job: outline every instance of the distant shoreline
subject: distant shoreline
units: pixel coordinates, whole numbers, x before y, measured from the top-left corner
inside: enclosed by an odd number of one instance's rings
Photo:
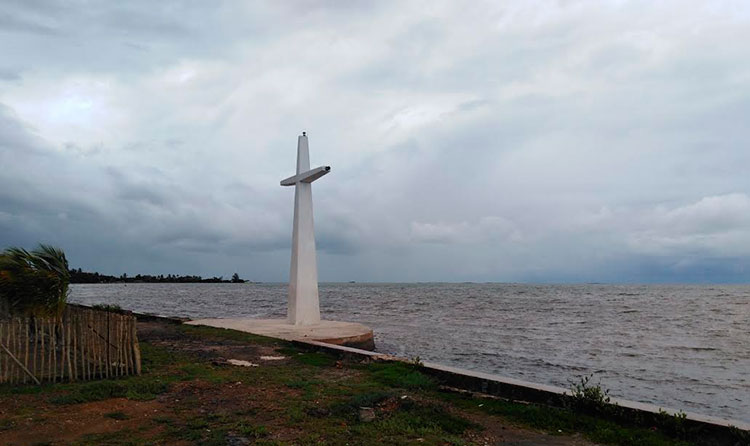
[[[130,277],[126,274],[119,276],[115,276],[103,274],[96,272],[89,272],[83,271],[79,268],[70,270],[70,284],[101,284],[124,283],[247,283],[248,281],[240,278],[236,272],[231,279],[224,279],[223,276],[207,278],[201,276],[191,275],[175,275],[171,274],[165,275],[144,275],[140,274]]]

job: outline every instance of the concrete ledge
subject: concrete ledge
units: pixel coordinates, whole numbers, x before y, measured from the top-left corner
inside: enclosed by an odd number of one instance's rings
[[[313,341],[344,346],[354,347],[365,350],[374,350],[374,337],[371,329],[361,324],[348,322],[334,321],[322,321],[318,324],[306,325],[298,325],[288,324],[286,320],[278,319],[261,319],[238,318],[234,319],[202,319],[185,322],[190,325],[204,325],[219,328],[231,329],[259,335],[277,338],[289,341]]]

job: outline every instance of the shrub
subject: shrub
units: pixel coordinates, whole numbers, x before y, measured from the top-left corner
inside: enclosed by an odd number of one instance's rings
[[[611,409],[610,404],[609,390],[603,389],[600,384],[593,385],[590,382],[594,374],[586,376],[580,377],[578,383],[572,383],[571,392],[573,407],[579,410],[591,413],[606,413]]]
[[[62,250],[41,243],[36,250],[30,252],[20,248],[8,248],[0,254],[0,307],[5,313],[24,316],[53,316],[60,317],[65,307],[67,299],[70,278],[67,260]]]

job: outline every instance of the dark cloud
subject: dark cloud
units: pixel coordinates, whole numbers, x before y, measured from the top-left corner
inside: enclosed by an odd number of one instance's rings
[[[6,11],[0,13],[0,29],[6,33],[12,32],[34,34],[50,37],[53,36],[59,36],[61,33],[55,27],[48,24],[36,17],[26,17],[14,14],[6,10]]]
[[[211,3],[157,2],[100,3],[8,1],[0,15],[0,50],[4,56],[0,85],[0,246],[49,242],[66,248],[75,265],[110,273],[191,273],[225,276],[234,272],[258,280],[285,280],[288,273],[293,191],[277,184],[293,172],[296,134],[309,131],[313,164],[332,164],[333,173],[314,184],[321,280],[628,281],[741,281],[750,256],[750,210],[746,116],[750,113],[749,9],[740,3],[668,2],[646,7],[633,2],[573,4],[555,2],[477,3],[459,6],[451,2],[387,2]]]
[[[13,70],[10,69],[0,68],[0,81],[16,81],[21,80],[21,76],[20,72]]]

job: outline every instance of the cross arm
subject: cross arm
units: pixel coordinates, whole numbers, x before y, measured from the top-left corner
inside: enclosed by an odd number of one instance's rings
[[[310,183],[330,172],[330,166],[323,166],[301,173],[285,179],[279,183],[283,186],[292,186],[299,182]]]

